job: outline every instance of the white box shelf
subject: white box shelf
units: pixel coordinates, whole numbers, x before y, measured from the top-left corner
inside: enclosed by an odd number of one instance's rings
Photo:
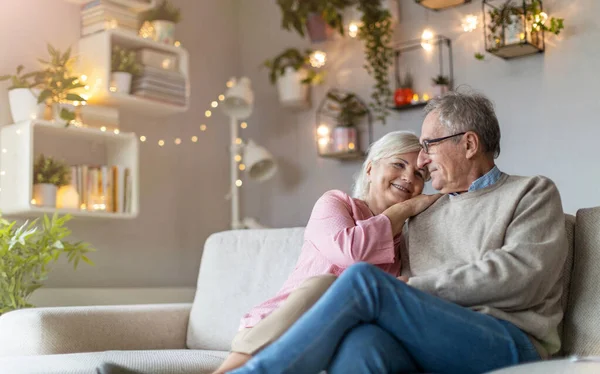
[[[176,113],[187,111],[189,107],[190,86],[189,79],[189,61],[188,52],[183,48],[153,41],[119,29],[111,29],[81,38],[79,42],[78,59],[78,72],[87,76],[88,91],[83,94],[88,96],[88,102],[91,104],[113,106],[127,110],[131,110],[144,115],[155,116],[166,116]],[[181,105],[140,97],[134,95],[114,92],[110,92],[111,62],[111,52],[114,45],[135,50],[143,48],[147,48],[176,55],[178,59],[178,71],[183,75],[186,81],[186,105]]]
[[[68,127],[58,126],[51,122],[39,120],[32,120],[6,126],[0,128],[0,211],[3,216],[35,217],[56,212],[63,214],[68,213],[75,217],[87,217],[113,219],[129,219],[137,217],[139,209],[139,161],[137,136],[133,133],[123,133],[105,132],[94,128]],[[131,174],[131,211],[124,213],[63,209],[32,205],[33,166],[36,156],[41,153],[61,159],[71,165],[84,164],[109,165],[118,165],[128,168]]]
[[[126,7],[134,11],[139,12],[143,12],[155,7],[156,5],[156,0],[152,0],[148,2],[144,1],[134,0],[112,0],[116,3]],[[85,5],[93,0],[65,0],[68,2],[80,5]]]

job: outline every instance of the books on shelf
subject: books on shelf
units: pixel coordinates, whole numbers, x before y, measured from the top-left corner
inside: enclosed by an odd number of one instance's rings
[[[163,69],[152,66],[144,65],[140,74],[133,79],[131,91],[133,95],[153,100],[161,101],[176,105],[185,106],[187,101],[186,80],[184,76],[178,71]]]
[[[71,167],[72,183],[78,191],[80,198],[80,209],[90,211],[102,211],[114,213],[132,213],[132,176],[129,168],[122,165],[75,165]]]
[[[115,1],[107,0],[93,0],[81,6],[81,37],[110,29],[119,29],[133,34],[137,34],[139,27],[139,21],[138,16],[134,11],[123,5]]]

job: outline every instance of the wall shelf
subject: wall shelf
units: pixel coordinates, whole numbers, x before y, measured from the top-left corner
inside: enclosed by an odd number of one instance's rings
[[[471,0],[415,0],[416,3],[429,9],[436,11],[442,10],[466,4],[471,2]]]
[[[319,157],[326,158],[330,158],[344,160],[354,160],[361,159],[365,157],[365,153],[363,152],[334,152],[330,153],[323,153],[319,154]]]
[[[391,110],[400,111],[408,110],[416,108],[421,108],[427,105],[427,102],[420,102],[415,104],[411,104],[396,106],[391,106],[390,108]]]
[[[119,4],[137,12],[143,12],[155,7],[156,5],[156,0],[143,1],[137,0],[112,0],[112,2]],[[83,5],[93,0],[66,0],[67,2],[79,5]]]
[[[88,91],[83,94],[88,95],[89,104],[112,106],[150,116],[164,116],[187,111],[189,107],[190,86],[189,82],[188,53],[184,48],[153,41],[119,29],[111,29],[81,38],[79,44],[78,72],[87,76]],[[176,55],[178,60],[178,72],[182,74],[186,82],[185,106],[124,93],[111,92],[110,88],[111,66],[111,52],[114,45],[118,45],[133,50],[148,48],[160,52]]]
[[[68,213],[75,217],[115,219],[129,219],[137,217],[139,209],[139,161],[137,136],[133,133],[118,133],[103,131],[94,128],[68,127],[59,126],[50,121],[32,120],[6,126],[0,128],[0,202],[0,211],[7,216],[34,217],[57,212],[62,215]],[[131,177],[131,209],[127,212],[113,212],[61,209],[50,207],[43,207],[32,204],[33,166],[35,159],[39,154],[56,157],[65,161],[70,165],[86,164],[93,165],[118,165],[129,170]]]

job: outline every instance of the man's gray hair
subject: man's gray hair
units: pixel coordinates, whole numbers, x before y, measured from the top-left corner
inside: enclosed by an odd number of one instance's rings
[[[438,113],[440,123],[449,130],[449,135],[469,131],[475,132],[479,137],[483,147],[483,152],[493,155],[493,158],[497,158],[500,153],[500,141],[501,135],[498,120],[495,113],[493,104],[488,98],[481,94],[473,92],[465,92],[451,91],[443,95],[430,100],[424,109],[425,115],[435,111]]]
[[[363,200],[367,198],[369,191],[369,180],[367,176],[367,169],[370,163],[374,163],[380,160],[406,153],[419,152],[421,148],[418,137],[414,133],[406,131],[394,131],[388,133],[370,145],[366,158],[360,170],[355,176],[355,180],[353,188],[353,197]],[[429,175],[426,175],[426,181]]]

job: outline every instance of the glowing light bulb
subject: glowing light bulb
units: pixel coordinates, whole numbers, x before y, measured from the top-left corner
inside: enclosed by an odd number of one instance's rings
[[[180,138],[176,138],[174,141],[174,142],[176,145],[180,145],[182,141],[181,140]]]
[[[205,111],[205,115],[207,118],[211,117],[212,113],[210,110],[206,110],[208,111]]]
[[[355,144],[351,142],[351,143],[348,144],[348,148],[351,150],[354,150],[355,148]]]
[[[425,29],[422,34],[421,39],[421,46],[427,51],[431,51],[433,48],[433,43],[434,35],[432,31],[428,29]]]
[[[2,153],[7,153],[7,149],[5,148],[3,148],[2,151]]]
[[[86,76],[88,75],[81,75],[80,78],[81,82],[85,82],[84,83],[86,82],[88,77]]]
[[[180,41],[175,41],[174,44],[175,47],[180,47],[181,45]]]
[[[241,128],[244,129],[248,127],[246,126],[248,126],[246,122],[242,122],[240,125]]]
[[[32,199],[31,202],[32,205],[36,205],[37,204],[36,199]]]
[[[326,62],[326,53],[322,51],[317,50],[312,53],[311,54],[309,58],[310,65],[315,68],[320,68],[324,66]]]
[[[242,139],[240,138],[236,138],[235,140],[235,144],[239,145],[242,144]]]
[[[323,137],[329,135],[329,130],[328,126],[324,125],[322,125],[318,127],[317,132],[319,136]]]
[[[241,187],[243,183],[242,180],[237,179],[235,183],[237,187]]]
[[[107,131],[106,130],[106,127],[104,126],[103,126],[99,129],[103,132]]]
[[[211,104],[212,107],[215,108],[218,106],[218,102],[217,101],[213,101]]]
[[[198,141],[198,137],[196,136],[192,136],[191,139],[192,142],[196,143]]]
[[[241,155],[237,154],[239,155],[235,155],[234,158],[234,159],[236,162],[240,162],[242,158]]]
[[[113,133],[118,135],[120,132],[120,130],[119,129],[116,129],[112,132],[115,132]]]
[[[239,166],[239,170],[244,171],[246,168],[245,164],[240,164]]]
[[[146,137],[142,135],[141,137],[140,135],[140,140],[141,142],[145,142],[146,141]]]
[[[357,21],[353,21],[349,24],[348,29],[348,35],[352,38],[356,38],[358,35],[359,29],[361,25],[361,22]]]
[[[423,93],[423,98],[422,96],[423,101],[428,101],[430,99],[429,95],[425,93],[424,95]]]
[[[158,144],[160,147],[164,146],[165,143],[164,140],[160,140],[159,139]]]
[[[477,28],[478,24],[478,18],[477,16],[472,14],[467,14],[469,15],[466,15],[462,22],[462,27],[465,32],[471,32],[475,30]]]
[[[201,124],[203,125],[200,125],[200,130],[202,131],[206,131],[207,127],[205,124]]]
[[[329,140],[326,138],[320,138],[318,142],[319,144],[323,146],[327,145]]]
[[[222,94],[218,96],[219,101],[223,101],[225,98],[226,97]]]
[[[230,88],[233,87],[234,83],[232,80],[229,80],[228,82],[227,80],[226,87]]]

